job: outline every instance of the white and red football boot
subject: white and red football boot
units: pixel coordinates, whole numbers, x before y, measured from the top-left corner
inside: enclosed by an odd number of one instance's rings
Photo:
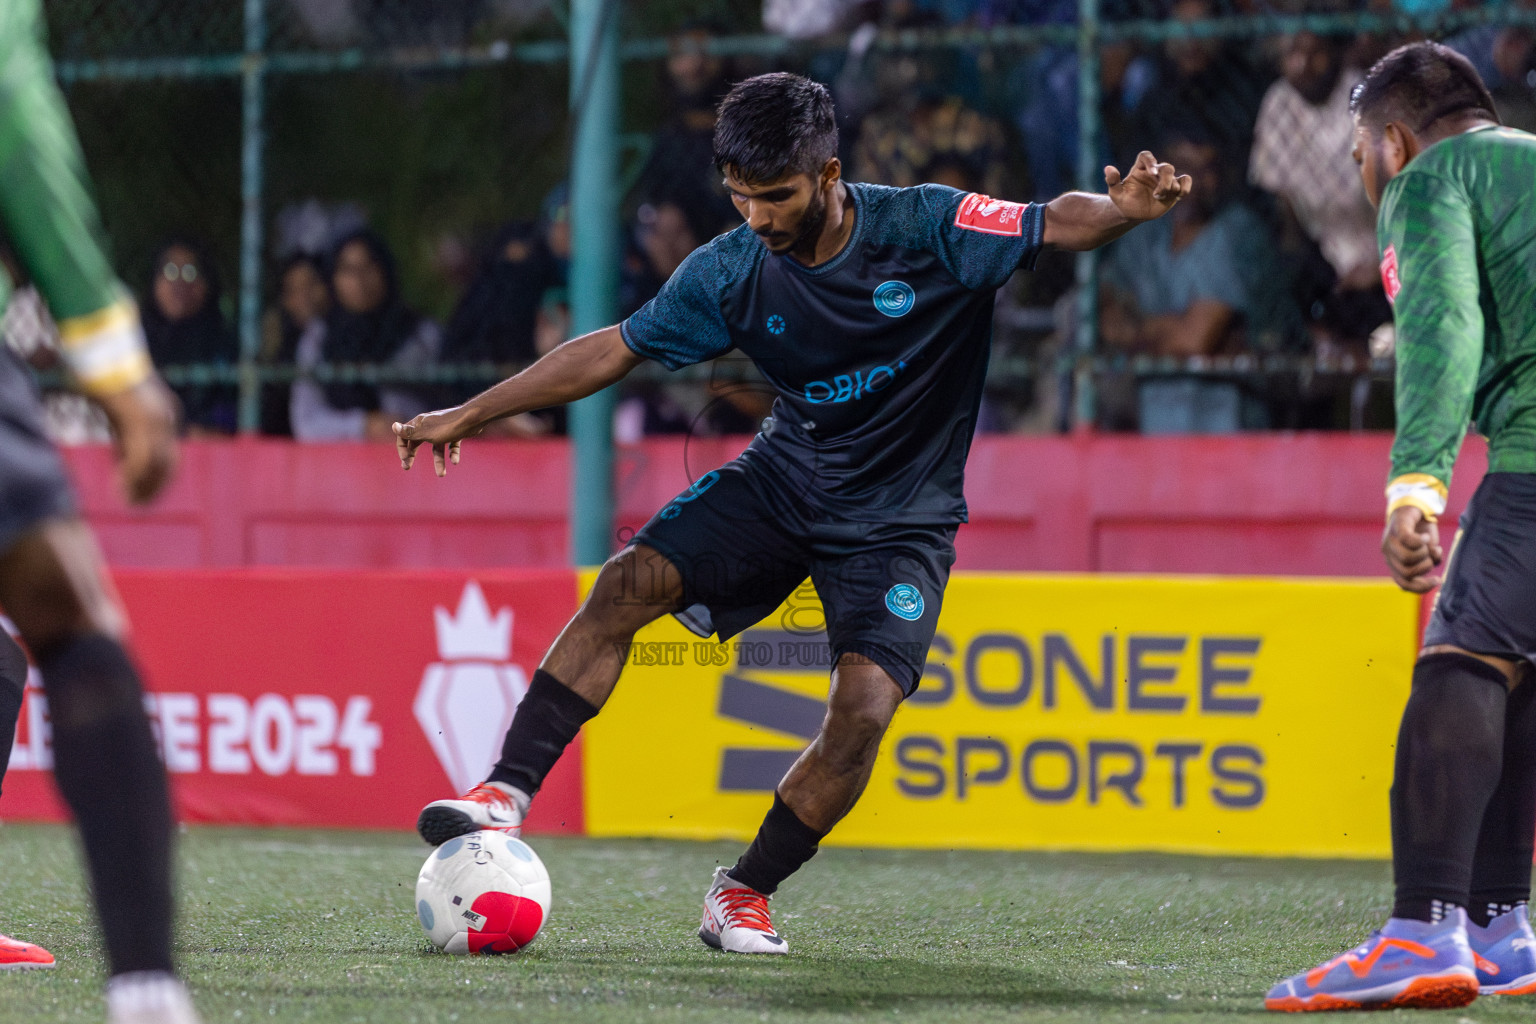
[[[51,953],[37,945],[0,935],[0,970],[48,969],[55,967],[55,959]]]
[[[435,847],[458,836],[481,830],[499,831],[517,837],[530,799],[514,788],[503,783],[485,782],[476,786],[459,798],[438,800],[428,804],[418,816],[417,829],[422,838]]]
[[[698,937],[708,946],[730,952],[757,954],[787,954],[788,943],[773,930],[768,907],[768,896],[746,887],[731,877],[725,867],[717,867],[711,885],[705,897],[703,917]]]

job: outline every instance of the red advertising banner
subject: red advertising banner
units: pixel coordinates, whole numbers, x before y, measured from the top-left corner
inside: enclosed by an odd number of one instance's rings
[[[466,572],[348,572],[277,570],[118,571],[114,577],[133,621],[133,647],[150,689],[147,701],[183,821],[409,829],[425,802],[458,793],[482,778],[499,754],[503,733],[543,654],[577,606],[577,576],[569,570]],[[0,819],[54,819],[65,814],[53,788],[46,703],[33,673],[0,803]],[[583,831],[580,740],[547,779],[528,823],[531,831]]]

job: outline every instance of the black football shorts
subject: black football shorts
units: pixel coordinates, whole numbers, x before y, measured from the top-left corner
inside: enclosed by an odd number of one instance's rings
[[[651,546],[677,568],[683,581],[685,607],[676,617],[699,636],[717,635],[722,643],[777,611],[788,600],[779,629],[810,634],[826,632],[833,662],[849,651],[869,658],[891,675],[910,697],[921,679],[954,556],[955,525],[857,522],[829,516],[776,479],[767,462],[747,455],[703,476],[659,511],[633,538],[633,543]],[[822,604],[820,613],[804,584],[809,577]]]
[[[42,407],[31,374],[6,346],[0,342],[0,552],[6,551],[23,535],[47,519],[75,516],[75,504],[62,461],[44,432]]]
[[[1425,646],[1449,644],[1474,653],[1536,663],[1536,473],[1488,473],[1462,514],[1445,571],[1444,580],[1423,639]]]

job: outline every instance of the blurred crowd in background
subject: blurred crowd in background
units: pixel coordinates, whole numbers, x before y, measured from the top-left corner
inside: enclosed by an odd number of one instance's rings
[[[1266,38],[1179,37],[1158,44],[1107,43],[1101,52],[1102,162],[1125,168],[1146,148],[1194,177],[1192,198],[1106,249],[1100,268],[1096,427],[1163,433],[1279,429],[1380,429],[1392,426],[1391,383],[1379,368],[1391,352],[1390,310],[1380,286],[1373,216],[1351,157],[1350,89],[1400,37],[1306,33]],[[1076,0],[765,0],[760,27],[694,19],[673,29],[656,71],[654,116],[624,203],[621,318],[651,298],[692,249],[740,223],[711,162],[714,107],[735,79],[773,69],[797,70],[831,85],[838,107],[845,178],[901,186],[932,182],[1010,199],[1048,200],[1075,185],[1078,148],[1077,48],[1069,43],[1014,49],[961,45],[908,51],[872,45],[885,31],[1075,22]],[[260,361],[294,376],[261,387],[260,431],[304,440],[387,439],[391,421],[468,398],[488,381],[418,385],[412,372],[441,364],[525,365],[567,338],[566,271],[571,249],[568,191],[552,181],[536,214],[411,237],[389,237],[365,202],[340,192],[291,198],[272,212]],[[1071,257],[1054,254],[1001,292],[982,431],[1057,431],[1069,425],[1077,301]],[[200,225],[181,223],[125,277],[137,291],[152,354],[160,365],[232,367],[241,355],[222,273],[235,254],[214,252]],[[750,434],[772,403],[742,359],[703,375],[643,374],[625,385],[614,427],[620,442],[666,433]],[[1471,58],[1492,88],[1505,124],[1536,130],[1536,40],[1526,28],[1478,27],[1444,40]],[[1351,3],[1267,4],[1254,0],[1101,0],[1102,17],[1195,21],[1235,14],[1367,10]],[[204,382],[177,384],[190,435],[231,434],[237,425],[235,384],[206,373]],[[53,348],[47,311],[24,289],[4,314],[5,341],[46,368]],[[712,37],[756,31],[839,43],[789,50],[798,57],[712,56]],[[47,396],[51,425],[63,442],[101,440],[106,428],[90,405],[61,392]],[[433,308],[420,308],[405,289],[395,253],[426,251],[440,281]],[[390,385],[312,377],[318,364],[378,364],[399,371]],[[547,409],[499,425],[505,435],[531,437],[563,432],[562,411]],[[442,32],[441,18],[488,5],[447,2],[419,8],[418,33]],[[346,0],[286,0],[316,21]],[[1451,6],[1442,0],[1396,0],[1414,12]]]

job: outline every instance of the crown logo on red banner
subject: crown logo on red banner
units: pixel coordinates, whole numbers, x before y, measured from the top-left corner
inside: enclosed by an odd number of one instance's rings
[[[464,791],[485,778],[501,748],[503,737],[518,703],[527,690],[527,677],[520,666],[511,664],[513,609],[502,607],[493,614],[480,585],[472,580],[465,584],[456,613],[440,606],[433,608],[440,661],[427,666],[412,709],[443,769],[456,789]]]
[[[503,662],[510,656],[513,609],[502,607],[493,618],[482,590],[476,582],[470,581],[464,589],[456,614],[451,615],[446,608],[434,608],[439,656],[445,660],[471,659]]]

